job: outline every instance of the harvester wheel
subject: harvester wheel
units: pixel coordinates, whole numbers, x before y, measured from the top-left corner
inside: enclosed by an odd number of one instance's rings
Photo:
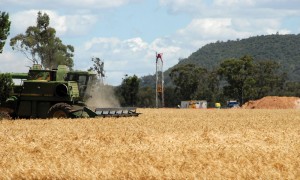
[[[69,104],[65,103],[58,103],[54,105],[49,109],[48,113],[48,117],[51,118],[70,118],[71,108],[71,106]]]
[[[0,110],[0,120],[5,120],[3,119],[10,120],[12,119],[8,112],[1,112]]]

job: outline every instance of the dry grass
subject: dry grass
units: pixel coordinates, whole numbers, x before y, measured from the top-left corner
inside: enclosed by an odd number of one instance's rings
[[[0,141],[1,145],[0,152],[1,159],[0,166],[0,179],[7,179],[124,179],[256,179],[300,179],[300,110],[206,110],[156,109],[139,109],[143,114],[136,118],[118,118],[63,120],[32,120],[0,121]]]

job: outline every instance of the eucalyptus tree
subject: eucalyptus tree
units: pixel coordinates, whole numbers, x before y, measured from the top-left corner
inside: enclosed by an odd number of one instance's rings
[[[26,57],[28,59],[34,63],[40,63],[46,68],[56,68],[58,64],[66,65],[71,68],[73,67],[73,59],[74,47],[70,45],[64,45],[59,37],[56,37],[56,30],[49,26],[50,22],[50,17],[46,13],[38,12],[37,17],[36,26],[29,26],[24,34],[19,34],[10,40],[10,45],[14,51],[16,50],[24,54]]]
[[[175,86],[175,90],[178,95],[182,100],[186,100],[197,99],[199,95],[199,94],[203,93],[202,91],[207,84],[207,79],[208,73],[206,69],[195,65],[193,64],[185,64],[172,69],[170,75],[170,77],[176,87]]]
[[[250,99],[254,98],[256,92],[254,87],[256,83],[255,74],[255,65],[251,56],[243,56],[242,58],[238,59],[228,59],[222,62],[218,70],[218,74],[224,79],[226,80],[228,84],[223,87],[223,91],[224,95],[230,98],[238,99],[241,104],[242,102],[242,104]]]
[[[136,106],[138,103],[138,95],[139,91],[140,79],[135,75],[131,76],[125,75],[125,76],[122,81],[121,85],[117,88],[117,93],[120,99],[121,105],[126,106]]]

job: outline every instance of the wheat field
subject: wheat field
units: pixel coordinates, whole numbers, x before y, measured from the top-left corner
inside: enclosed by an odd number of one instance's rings
[[[0,166],[0,179],[7,179],[300,179],[300,110],[248,110],[244,109],[228,110],[162,109],[137,109],[142,113],[139,117],[121,118],[31,120],[0,120],[0,141],[1,145],[0,152],[1,159]]]

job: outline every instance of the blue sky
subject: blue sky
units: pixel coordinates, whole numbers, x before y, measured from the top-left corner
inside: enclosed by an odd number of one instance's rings
[[[125,74],[143,76],[155,73],[155,52],[163,53],[164,69],[167,69],[177,63],[179,58],[187,57],[207,43],[247,38],[251,36],[274,34],[299,34],[300,28],[300,0],[294,0],[190,0],[88,0],[84,1],[76,0],[0,0],[0,10],[8,12],[12,21],[11,34],[0,57],[0,72],[26,72],[31,62],[18,52],[12,50],[9,44],[9,39],[20,33],[24,33],[27,27],[35,24],[38,10],[47,13],[50,17],[50,26],[56,29],[58,38],[59,36],[64,44],[69,44],[75,46],[74,69],[85,70],[92,65],[91,58],[98,57],[104,61],[106,73],[106,83],[113,85],[119,85]]]

